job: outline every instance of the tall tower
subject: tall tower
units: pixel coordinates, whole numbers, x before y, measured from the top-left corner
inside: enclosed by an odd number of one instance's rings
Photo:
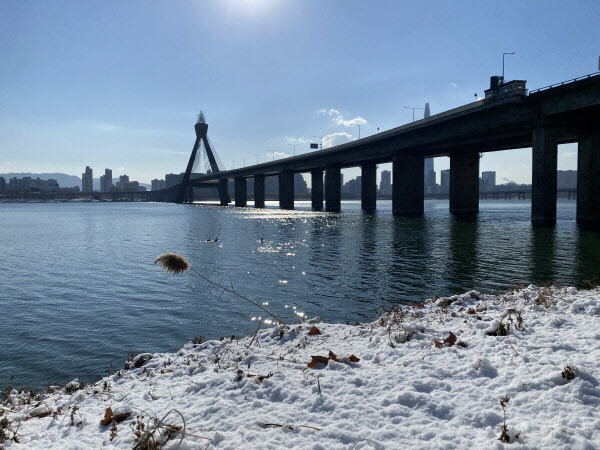
[[[434,163],[433,158],[425,158],[424,165],[424,171],[425,179],[427,180],[429,172],[434,170]],[[430,108],[429,103],[425,103],[424,114],[424,119],[429,118],[430,116]]]
[[[88,166],[87,165],[85,171],[82,175],[82,192],[93,192],[93,169]]]

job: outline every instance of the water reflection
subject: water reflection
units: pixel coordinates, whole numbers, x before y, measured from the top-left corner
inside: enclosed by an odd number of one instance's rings
[[[478,288],[476,281],[478,277],[478,246],[480,222],[472,220],[460,220],[452,218],[449,222],[449,256],[445,278],[447,282],[456,293],[464,290],[464,286],[472,286],[472,288]]]
[[[556,229],[538,228],[532,227],[531,232],[530,257],[531,263],[531,282],[538,284],[546,284],[551,282],[555,279],[556,271],[555,253],[556,251]]]
[[[574,279],[576,280],[576,284],[585,287],[595,286],[600,284],[600,233],[589,231],[578,230],[576,234],[576,244],[575,246],[576,252],[574,256],[575,268]]]

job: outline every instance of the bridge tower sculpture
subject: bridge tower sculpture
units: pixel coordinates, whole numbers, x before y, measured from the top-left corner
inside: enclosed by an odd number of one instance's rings
[[[193,198],[193,188],[190,183],[191,175],[199,146],[201,141],[203,142],[213,175],[220,172],[220,170],[207,137],[207,132],[208,126],[206,122],[204,114],[200,112],[195,126],[196,138],[194,146],[177,196],[176,203],[192,202]],[[221,205],[226,205],[231,202],[227,187],[227,180],[222,178],[217,186]]]

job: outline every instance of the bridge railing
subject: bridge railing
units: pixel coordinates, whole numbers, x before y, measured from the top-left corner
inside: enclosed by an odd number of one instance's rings
[[[573,82],[589,78],[600,75],[600,71],[598,72],[597,72],[582,76],[572,79],[564,81],[560,83],[557,83],[533,90],[529,92],[529,95],[554,88],[555,87],[564,86],[562,85],[573,83]]]

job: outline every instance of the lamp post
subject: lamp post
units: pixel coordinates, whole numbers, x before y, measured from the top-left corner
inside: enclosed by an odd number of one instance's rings
[[[408,109],[412,109],[413,117],[412,121],[414,122],[415,118],[414,120],[414,113],[416,109],[425,109],[423,108],[415,107],[403,106]]]
[[[505,64],[505,55],[513,55],[516,53],[514,52],[504,52],[503,54],[503,58],[502,75],[502,82],[504,82]]]
[[[354,124],[358,127],[359,133],[359,140],[361,135],[360,132],[360,127],[365,125],[359,124]]]
[[[298,144],[288,144],[289,146],[293,146],[293,154],[295,157],[295,146]]]

